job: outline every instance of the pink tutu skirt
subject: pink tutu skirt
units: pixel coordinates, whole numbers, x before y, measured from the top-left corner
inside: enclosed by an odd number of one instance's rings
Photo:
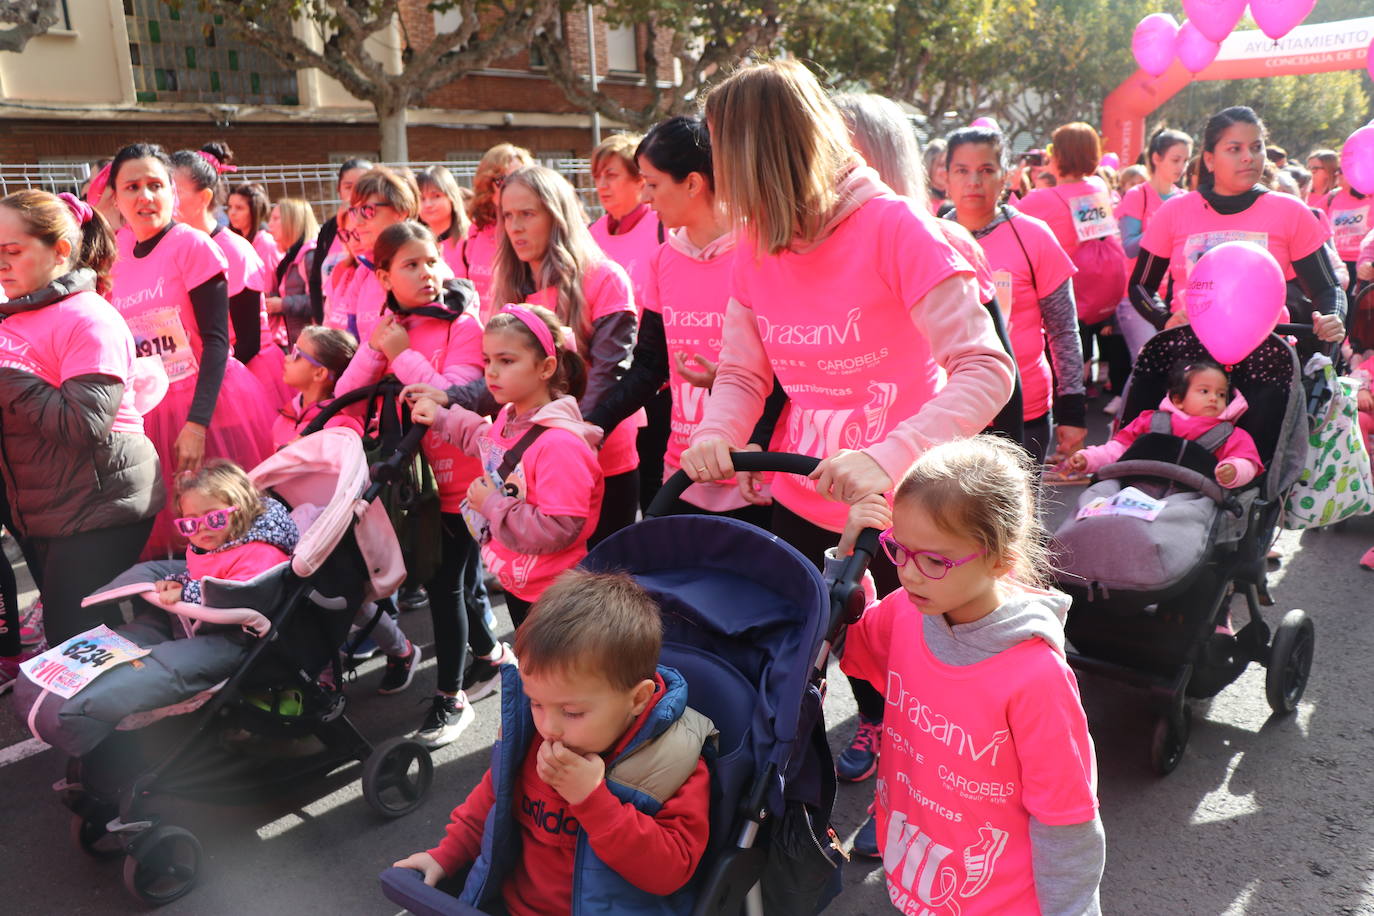
[[[271,398],[255,378],[241,363],[230,356],[206,439],[205,458],[227,458],[250,470],[272,453],[271,430],[275,415],[269,402]],[[183,552],[187,542],[176,530],[173,520],[181,514],[175,498],[176,465],[174,444],[186,422],[195,389],[195,378],[189,378],[173,385],[158,406],[144,417],[145,430],[155,447],[161,462],[167,494],[166,506],[158,514],[141,559],[165,558]]]
[[[272,400],[271,406],[274,413],[297,393],[283,382],[283,371],[285,363],[285,353],[274,343],[264,343],[254,358],[249,361],[247,368],[260,384],[262,388]]]

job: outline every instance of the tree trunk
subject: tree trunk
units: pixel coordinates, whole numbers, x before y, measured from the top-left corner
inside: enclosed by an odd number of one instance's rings
[[[379,121],[380,141],[380,155],[383,162],[405,162],[409,160],[407,129],[407,119],[406,106],[402,104],[394,106],[385,105],[378,103],[376,108]]]

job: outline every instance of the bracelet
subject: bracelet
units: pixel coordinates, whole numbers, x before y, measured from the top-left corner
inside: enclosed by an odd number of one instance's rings
[[[206,430],[198,424],[193,425],[194,421],[191,421],[183,426],[183,431],[190,430],[198,434],[202,439],[206,438]]]

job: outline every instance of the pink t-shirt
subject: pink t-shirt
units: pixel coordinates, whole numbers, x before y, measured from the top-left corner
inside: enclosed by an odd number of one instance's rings
[[[465,238],[459,238],[451,236],[441,241],[439,245],[441,257],[453,273],[455,277],[462,278],[466,277],[466,268],[463,262],[463,253]]]
[[[1047,224],[1064,250],[1071,254],[1085,241],[1117,234],[1118,230],[1109,191],[1104,181],[1096,176],[1090,176],[1081,181],[1063,184],[1053,188],[1035,189],[1016,205],[1020,211],[1041,220]]]
[[[900,589],[869,608],[861,620],[849,628],[841,669],[884,690],[886,708],[873,814],[890,898],[900,912],[914,916],[960,913],[964,916],[1038,916],[1040,910],[1034,882],[1029,817],[1048,825],[1084,824],[1096,815],[1096,760],[1074,677],[1061,653],[1040,638],[1031,638],[979,663],[951,666],[937,659],[925,644],[921,613]]]
[[[670,242],[660,247],[651,264],[650,277],[645,289],[644,309],[662,314],[668,353],[672,401],[669,438],[664,459],[664,480],[681,468],[680,457],[702,417],[711,396],[710,389],[695,386],[680,374],[673,354],[683,352],[688,359],[697,354],[717,364],[723,347],[722,331],[736,252],[734,245],[720,239],[711,246],[713,257],[702,259],[687,256]],[[733,478],[718,482],[691,485],[681,496],[686,502],[711,512],[727,512],[747,505]]]
[[[284,254],[277,247],[275,239],[265,230],[261,230],[256,234],[251,243],[263,265],[262,272],[264,279],[274,273]],[[252,287],[263,290],[270,289],[270,285]],[[224,232],[228,232],[237,236],[233,231],[225,228]]]
[[[1327,210],[1332,224],[1333,238],[1337,253],[1344,262],[1355,262],[1358,256],[1362,240],[1374,225],[1371,221],[1371,206],[1374,202],[1374,197],[1366,196],[1358,198],[1347,188],[1342,187],[1332,200]]]
[[[307,405],[303,404],[304,394],[297,394],[280,409],[272,427],[272,444],[274,449],[279,449],[300,437],[311,422],[330,402],[332,397]],[[353,408],[346,408],[325,422],[324,428],[332,428],[339,427],[352,430],[360,436],[363,434],[362,424],[351,412]]]
[[[1046,341],[1039,301],[1052,293],[1076,273],[1076,268],[1045,222],[1018,213],[1013,217],[1014,226],[1004,220],[991,232],[978,240],[992,267],[998,291],[998,300],[1021,376],[1025,420],[1034,420],[1046,414],[1051,408],[1053,393],[1052,372],[1045,353]]]
[[[909,311],[937,285],[955,274],[974,275],[973,267],[946,241],[937,221],[916,211],[909,201],[885,190],[840,222],[831,235],[802,253],[792,251],[761,258],[736,256],[731,297],[751,313],[773,371],[791,399],[780,450],[824,458],[842,449],[861,449],[884,440],[894,427],[916,414],[943,385],[943,376],[931,355],[931,342],[914,327]],[[779,475],[773,483],[774,498],[809,522],[836,531],[843,530],[848,508],[817,493],[813,481],[794,475]],[[872,278],[873,282],[856,284],[856,278]]]
[[[609,216],[605,215],[590,225],[589,231],[605,254],[625,269],[630,278],[638,311],[642,314],[645,298],[645,290],[650,277],[652,259],[661,244],[659,238],[660,224],[657,214],[651,211],[644,214],[629,231],[618,235],[611,235],[608,226]]]
[[[330,269],[324,281],[325,296],[322,322],[324,326],[342,330],[349,330],[351,313],[350,288],[359,269],[356,263],[343,264],[336,262]]]
[[[540,509],[545,515],[586,518],[581,530],[573,544],[555,553],[538,555],[517,553],[492,537],[481,549],[487,571],[496,576],[504,589],[526,601],[536,601],[559,574],[577,565],[587,552],[586,544],[599,521],[604,490],[603,477],[594,452],[581,436],[566,429],[548,428],[528,448],[504,482],[506,491]],[[506,404],[478,443],[484,469],[494,475],[507,451],[518,442],[521,436],[502,437],[501,432],[514,407]]]
[[[134,342],[127,325],[110,303],[94,292],[78,292],[45,307],[16,313],[0,321],[0,367],[17,369],[37,376],[56,388],[73,377],[94,374],[112,377],[123,383],[125,388],[111,428],[111,432],[144,433],[142,418],[135,406],[134,385]]]
[[[459,264],[451,265],[457,277],[465,277],[473,282],[481,304],[480,318],[485,323],[502,304],[496,305],[490,301],[494,262],[498,248],[497,226],[492,224],[480,230],[473,224],[463,245]]]
[[[590,331],[595,322],[618,311],[636,311],[630,280],[622,267],[611,259],[604,259],[589,266],[583,277],[583,292],[587,307],[586,331]],[[646,423],[645,414],[641,409],[609,432],[598,454],[603,474],[608,477],[628,472],[637,468],[639,463],[636,445],[637,429]],[[546,306],[566,322],[566,316],[559,312],[556,291],[552,288],[545,288],[528,297],[529,303]]]
[[[228,295],[232,297],[249,288],[262,292],[269,288],[263,285],[264,273],[264,262],[256,248],[240,235],[226,228],[222,228],[211,235],[211,239],[217,244],[224,255],[227,263],[226,278],[228,286]]]
[[[355,323],[355,335],[360,345],[366,345],[384,312],[387,293],[378,280],[375,270],[363,262],[355,273],[349,288],[349,311]]]
[[[1288,281],[1295,277],[1292,261],[1309,255],[1321,248],[1327,236],[1319,220],[1303,202],[1286,194],[1264,193],[1247,209],[1237,214],[1223,215],[1214,210],[1197,191],[1172,197],[1160,207],[1142,239],[1142,249],[1169,259],[1175,294],[1173,309],[1177,312],[1186,306],[1187,282],[1194,264],[1210,249],[1226,242],[1242,240],[1264,245],[1275,258]]]
[[[226,273],[227,263],[218,245],[205,233],[182,224],[174,224],[149,254],[141,258],[134,256],[135,237],[126,226],[117,233],[118,257],[112,271],[112,303],[125,319],[134,338],[136,355],[160,355],[171,385],[193,385],[198,372],[202,343],[188,292],[216,276]]]

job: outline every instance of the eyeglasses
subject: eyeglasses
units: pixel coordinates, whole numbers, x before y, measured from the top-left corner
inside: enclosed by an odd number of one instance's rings
[[[326,368],[331,378],[335,374],[323,363],[303,350],[296,343],[286,357],[291,360],[303,359],[312,365],[318,368]]]
[[[909,562],[914,561],[919,572],[927,579],[936,580],[944,578],[950,570],[984,555],[985,550],[980,550],[959,560],[953,560],[933,551],[913,550],[900,544],[893,535],[892,530],[888,529],[879,535],[879,540],[886,554],[896,567],[902,568]]]
[[[184,536],[189,537],[195,534],[203,527],[212,531],[222,530],[228,525],[228,516],[238,508],[231,506],[213,510],[199,517],[180,517],[175,519],[175,524],[180,533]]]
[[[389,202],[375,202],[349,207],[349,213],[356,219],[366,222],[370,221],[376,216],[378,208],[388,207],[394,209],[394,205]]]

